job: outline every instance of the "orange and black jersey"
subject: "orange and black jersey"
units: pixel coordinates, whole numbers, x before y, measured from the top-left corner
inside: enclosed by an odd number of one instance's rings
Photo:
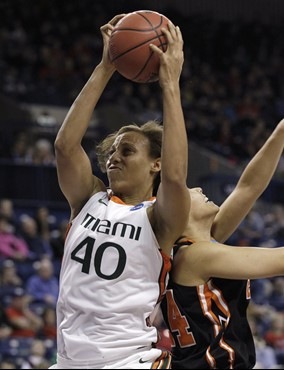
[[[181,286],[175,283],[170,279],[166,296],[162,303],[162,309],[165,320],[172,334],[173,340],[173,369],[246,369],[253,368],[255,364],[255,349],[252,335],[247,318],[246,313],[250,298],[249,282],[214,278],[203,285],[192,287]],[[183,243],[183,245],[191,243]]]

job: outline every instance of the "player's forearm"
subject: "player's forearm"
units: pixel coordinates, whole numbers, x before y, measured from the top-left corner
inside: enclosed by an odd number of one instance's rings
[[[64,149],[68,150],[73,148],[75,146],[80,144],[87,130],[94,110],[105,88],[113,73],[113,70],[108,69],[100,64],[96,68],[71,107],[65,119],[63,124],[58,133],[55,144],[58,149]]]
[[[162,153],[162,181],[168,179],[166,180],[176,181],[184,184],[186,182],[188,162],[188,148],[184,117],[181,104],[180,91],[178,82],[169,85],[163,88],[164,124],[164,131]]]
[[[264,145],[260,150],[255,156],[246,168],[243,174],[240,179],[239,184],[241,186],[248,186],[256,192],[261,193],[265,190],[274,174],[277,167],[283,151],[284,145],[284,128],[277,127]]]
[[[251,258],[250,271],[251,276],[248,278],[267,278],[271,277],[284,276],[284,247],[279,248],[267,249],[258,249],[255,254],[255,258]]]
[[[284,276],[284,247],[276,248],[266,248],[244,247],[240,248],[226,245],[217,244],[210,247],[210,243],[200,243],[198,247],[200,246],[198,253],[203,257],[200,266],[201,273],[205,272],[204,276],[208,278],[212,277],[228,279],[256,279],[280,276]]]

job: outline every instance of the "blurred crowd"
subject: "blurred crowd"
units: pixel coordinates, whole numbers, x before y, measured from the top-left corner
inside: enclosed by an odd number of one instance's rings
[[[284,367],[284,276],[271,279],[256,280],[251,282],[252,302],[249,308],[249,320],[254,336],[257,355],[257,368],[279,368],[281,364]],[[270,248],[280,247],[284,245],[284,212],[283,205],[276,205],[258,202],[234,234],[228,241],[229,244],[244,246],[256,246]]]
[[[45,207],[38,208],[34,214],[16,210],[12,201],[8,199],[0,199],[0,362],[0,368],[47,368],[55,361],[56,351],[56,305],[59,287],[59,274],[63,251],[65,233],[68,221],[50,214],[49,210]]]
[[[58,218],[50,213],[46,207],[41,207],[33,214],[27,214],[22,211],[16,211],[12,201],[8,199],[0,199],[0,206],[0,348],[0,365],[2,369],[14,368],[33,369],[48,368],[54,361],[56,354],[56,314],[55,310],[59,287],[59,274],[61,261],[63,253],[64,238],[68,220]]]
[[[188,132],[190,139],[226,157],[235,164],[255,154],[284,114],[284,65],[283,22],[278,24],[234,21],[215,21],[204,16],[197,16],[190,18],[183,18],[181,14],[170,10],[164,13],[182,28],[185,44],[185,64],[181,83],[183,104]],[[97,1],[64,2],[40,0],[36,6],[28,6],[29,0],[23,5],[23,0],[16,0],[12,3],[5,0],[1,4],[2,21],[0,27],[0,92],[20,102],[70,106],[95,67],[100,61],[102,49],[102,41],[99,28],[114,15],[110,5]],[[116,75],[103,95],[100,105],[101,113],[97,123],[97,137],[104,136],[112,125],[105,121],[127,116],[130,121],[143,122],[150,118],[161,119],[161,95],[158,84],[136,84]],[[5,154],[17,158],[22,155],[28,162],[38,157],[25,147],[26,137],[16,134],[14,146]],[[35,151],[47,151],[48,143],[38,142]],[[48,155],[47,162],[52,162],[53,158]]]
[[[60,266],[63,254],[65,233],[68,222],[66,218],[59,217],[56,212],[52,213],[45,207],[40,207],[33,213],[23,213],[23,210],[16,209],[12,201],[8,199],[1,199],[0,204],[0,315],[0,368],[44,368],[54,361],[56,354],[56,315],[55,308],[58,295]],[[258,364],[259,368],[273,368],[284,364],[284,277],[255,281],[251,283],[253,302],[250,307],[249,316],[256,343]],[[234,245],[249,245],[273,248],[284,244],[284,212],[283,207],[275,205],[268,210],[266,204],[259,202],[251,212],[235,234],[227,242]],[[169,333],[159,318],[158,323],[162,337],[160,347],[170,349]]]
[[[242,164],[252,157],[262,145],[278,122],[284,117],[284,61],[283,24],[233,21],[216,21],[203,16],[186,18],[172,10],[164,13],[182,28],[185,44],[185,63],[181,84],[183,105],[189,139],[219,154],[235,164]],[[36,4],[31,0],[3,0],[0,4],[1,21],[0,28],[0,93],[18,102],[69,107],[100,60],[102,49],[102,42],[99,28],[114,15],[111,3],[87,0],[64,2],[53,0],[39,0]],[[36,211],[16,208],[11,199],[1,199],[0,204],[0,368],[46,368],[53,363],[56,353],[56,321],[55,306],[58,294],[58,281],[68,215],[64,217],[40,205]],[[250,320],[256,343],[258,368],[275,368],[284,364],[284,277],[252,282],[253,303],[250,307]],[[126,119],[140,123],[153,119],[162,119],[161,93],[158,84],[139,85],[126,80],[116,74],[103,95],[91,140],[92,156],[94,140],[98,141],[114,127],[112,123],[118,120],[117,125],[124,123]],[[8,130],[1,118],[0,124],[0,157],[19,163],[49,166],[55,166],[53,143],[59,122],[47,112],[43,112],[30,127],[11,129],[11,135],[1,135]],[[266,205],[259,202],[229,241],[232,245],[248,245],[272,247],[284,245],[284,216],[283,205]],[[168,349],[169,343],[168,331],[159,323],[164,347]],[[40,129],[35,134],[34,127],[51,129],[53,136],[41,134]],[[278,168],[278,174],[284,178],[284,160]]]

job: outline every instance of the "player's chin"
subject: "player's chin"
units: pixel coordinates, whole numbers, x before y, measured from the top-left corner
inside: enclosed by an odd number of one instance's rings
[[[210,201],[206,202],[206,207],[209,211],[210,208],[211,211],[215,210],[213,211],[218,212],[220,210],[219,206],[217,206],[214,202]]]
[[[214,203],[212,201],[212,209],[213,207],[215,211],[217,214],[220,210],[220,207]]]
[[[107,175],[109,182],[116,181],[118,181],[123,178],[121,172],[121,170],[117,169],[113,169],[115,170],[109,170],[107,171]]]
[[[109,185],[113,192],[118,193],[123,193],[125,188],[127,185],[125,179],[120,176],[119,176],[112,174],[110,175],[108,175]]]

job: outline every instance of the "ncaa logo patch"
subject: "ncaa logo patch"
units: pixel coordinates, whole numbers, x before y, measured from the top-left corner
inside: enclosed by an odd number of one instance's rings
[[[134,207],[129,210],[131,211],[135,211],[140,209],[144,207],[144,204],[142,203],[140,204],[139,204]]]

